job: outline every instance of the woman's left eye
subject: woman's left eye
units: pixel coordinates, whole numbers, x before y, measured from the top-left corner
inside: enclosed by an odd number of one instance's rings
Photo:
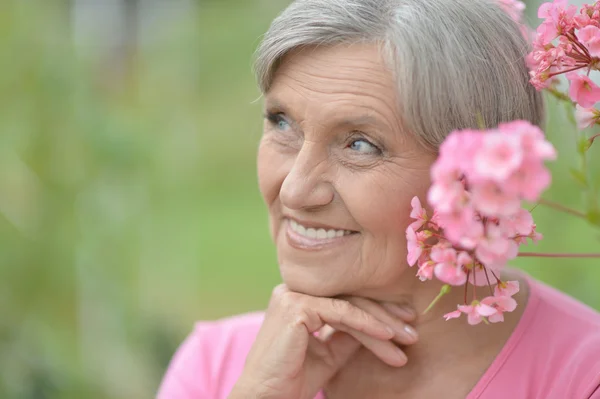
[[[267,113],[266,118],[268,119],[272,126],[274,126],[277,130],[281,131],[285,131],[289,129],[290,125],[286,119],[284,118],[282,114],[278,113]]]
[[[352,141],[348,147],[353,150],[357,151],[364,154],[377,154],[381,153],[380,149],[373,144],[368,141],[364,139],[357,139]]]

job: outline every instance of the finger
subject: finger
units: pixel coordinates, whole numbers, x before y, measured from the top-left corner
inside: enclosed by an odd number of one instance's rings
[[[387,311],[406,322],[410,322],[415,321],[417,317],[417,313],[411,306],[398,304],[389,302],[384,302],[380,305]]]
[[[385,307],[369,299],[358,297],[348,297],[348,301],[357,307],[366,311],[394,329],[395,334],[393,338],[394,342],[395,342],[405,345],[415,344],[418,339],[418,335],[415,329],[404,321],[391,312],[388,308],[397,309],[396,305],[389,304]],[[408,313],[408,311],[403,312]]]
[[[378,319],[364,310],[357,307],[345,300],[334,298],[335,299],[325,298],[312,298],[316,300],[310,307],[316,311],[323,322],[332,326],[337,329],[335,325],[345,325],[347,328],[358,331],[378,339],[388,340],[393,338],[397,334],[393,327]]]
[[[374,338],[363,333],[362,332],[350,329],[343,325],[332,325],[337,330],[342,331],[353,337],[361,344],[368,349],[383,362],[393,367],[403,367],[407,362],[407,358],[406,354],[389,340],[383,340]]]
[[[304,370],[306,373],[306,377],[307,397],[314,397],[318,392],[350,359],[358,350],[361,346],[360,342],[350,335],[329,327],[326,337],[311,337],[308,345]]]

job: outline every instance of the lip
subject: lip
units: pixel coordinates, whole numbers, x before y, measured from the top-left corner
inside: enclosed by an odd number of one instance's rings
[[[294,248],[307,251],[317,251],[332,248],[343,244],[357,236],[359,232],[354,232],[350,234],[339,237],[327,238],[321,238],[323,239],[307,237],[299,234],[292,229],[289,222],[290,218],[286,218],[285,223],[286,237],[289,245]],[[335,228],[323,225],[309,224],[304,227],[331,229],[335,229]],[[340,230],[344,229],[336,229]]]

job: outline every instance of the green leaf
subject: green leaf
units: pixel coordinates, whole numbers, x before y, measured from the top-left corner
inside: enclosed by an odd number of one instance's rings
[[[591,144],[590,140],[585,137],[581,137],[578,142],[577,146],[577,150],[579,154],[583,155],[584,154],[588,151],[591,146]]]
[[[572,177],[585,188],[589,187],[588,186],[587,181],[585,174],[581,171],[570,167],[569,171]]]
[[[592,209],[587,212],[587,220],[592,224],[596,226],[600,227],[600,210],[596,209]]]

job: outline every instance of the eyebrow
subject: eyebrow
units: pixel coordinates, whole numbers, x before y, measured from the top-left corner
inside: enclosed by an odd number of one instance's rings
[[[382,128],[387,128],[386,124],[381,122],[379,119],[369,114],[363,114],[358,116],[346,117],[342,117],[338,119],[331,118],[333,125],[338,126],[362,126],[369,125],[376,126]],[[273,109],[277,110],[291,117],[292,117],[288,111],[288,107],[285,106],[285,104],[277,99],[267,99],[265,102],[265,110]]]

